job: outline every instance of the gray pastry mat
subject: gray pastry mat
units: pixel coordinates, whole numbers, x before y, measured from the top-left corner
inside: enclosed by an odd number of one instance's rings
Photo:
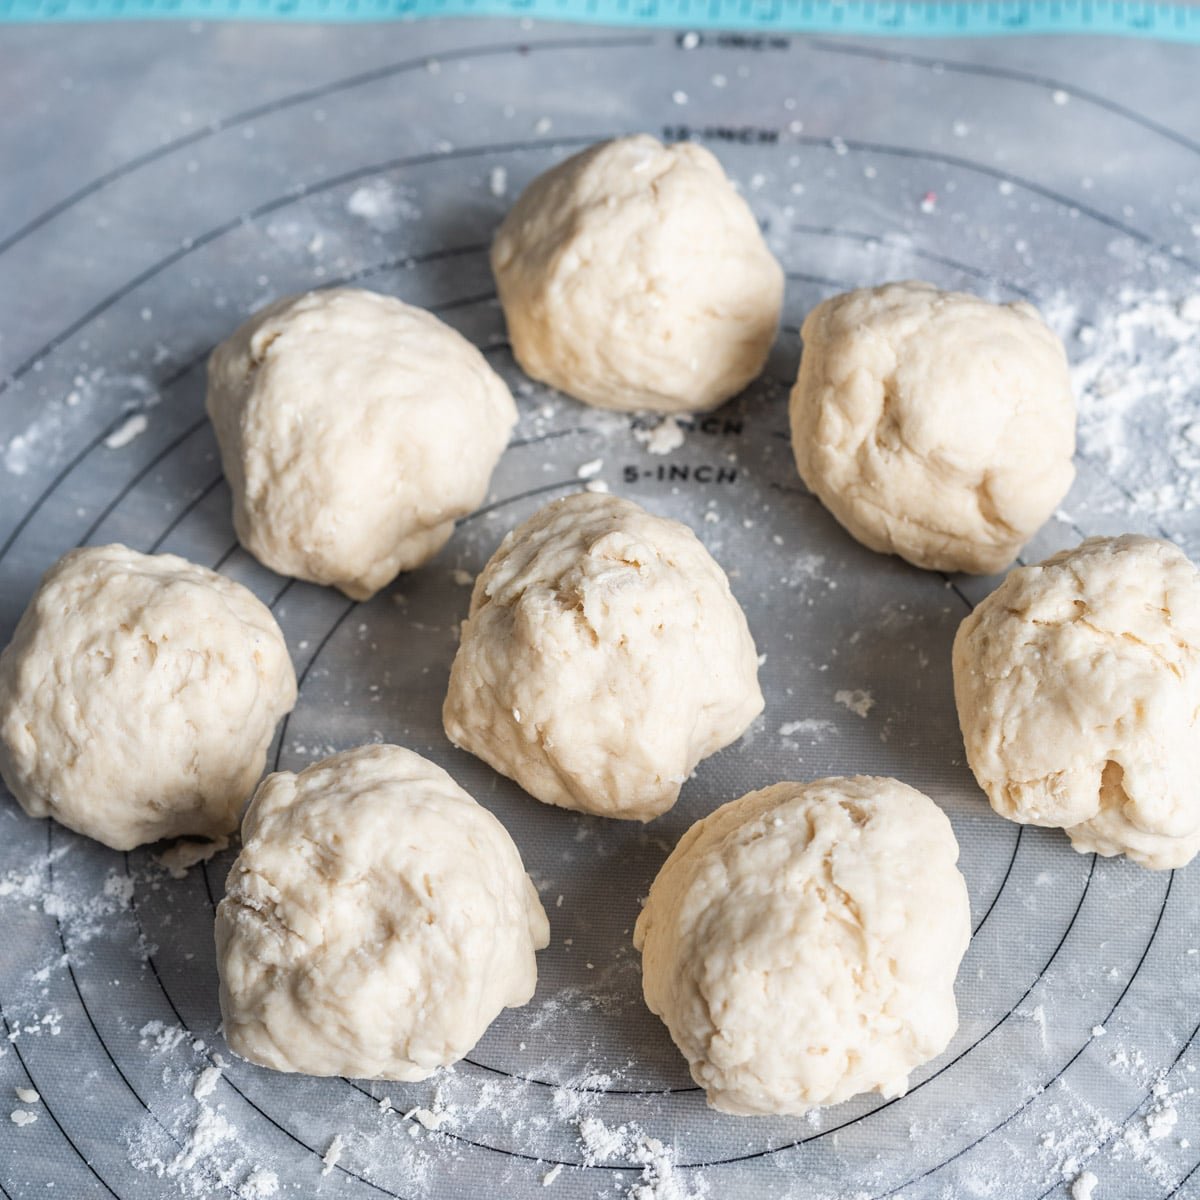
[[[496,20],[354,27],[152,24],[7,28],[0,46],[0,635],[7,639],[41,572],[69,546],[118,540],[216,565],[273,605],[301,676],[301,697],[270,758],[285,769],[366,740],[395,740],[440,762],[512,831],[552,918],[534,1002],[502,1016],[463,1064],[416,1086],[279,1076],[231,1058],[219,1034],[211,918],[234,849],[174,880],[144,851],[119,855],[0,803],[0,1196],[612,1197],[1060,1197],[1081,1170],[1095,1173],[1097,1200],[1200,1196],[1200,1102],[1194,1093],[1200,1008],[1200,870],[1159,873],[1075,854],[1057,832],[1016,827],[993,816],[964,766],[951,695],[949,648],[958,621],[995,581],[940,578],[859,548],[798,484],[786,435],[786,391],[799,359],[798,323],[817,299],[848,287],[908,276],[1041,303],[1067,337],[1084,393],[1077,485],[1027,553],[1035,559],[1090,532],[1163,531],[1200,555],[1199,313],[1200,131],[1194,48],[1100,38],[920,42],[676,34]],[[862,1098],[803,1119],[734,1119],[707,1110],[661,1025],[643,1009],[629,931],[652,877],[682,830],[720,802],[775,780],[854,772],[893,774],[930,793],[954,820],[977,931],[959,978],[961,1026],[950,1048],[896,1101]],[[583,486],[579,468],[598,460],[595,480],[694,527],[729,571],[762,653],[767,712],[742,741],[702,764],[674,810],[646,828],[546,809],[445,741],[438,718],[467,586],[504,532],[547,499]],[[348,280],[433,308],[479,345],[516,391],[522,416],[485,508],[466,520],[440,558],[367,604],[270,574],[237,547],[203,396],[205,355],[249,311],[273,296]],[[525,381],[511,358],[485,252],[504,209],[527,180],[578,146],[610,134],[641,130],[704,139],[741,184],[789,275],[783,328],[763,381],[656,455],[638,422],[592,411]]]

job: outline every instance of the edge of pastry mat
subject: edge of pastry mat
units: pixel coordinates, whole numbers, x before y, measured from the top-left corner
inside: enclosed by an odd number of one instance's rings
[[[1129,0],[1005,0],[977,3],[939,3],[926,0],[473,0],[0,0],[0,24],[176,19],[281,22],[356,23],[456,17],[512,17],[637,27],[801,33],[808,32],[925,37],[962,37],[1031,34],[1112,34],[1200,44],[1200,5]]]

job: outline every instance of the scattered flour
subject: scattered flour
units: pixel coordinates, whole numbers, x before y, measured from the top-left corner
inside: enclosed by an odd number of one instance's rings
[[[221,1077],[222,1070],[219,1066],[209,1065],[200,1072],[193,1087],[193,1097],[198,1100],[205,1099],[214,1092]]]
[[[238,1130],[217,1110],[201,1104],[199,1116],[189,1132],[181,1149],[165,1170],[166,1175],[174,1177],[190,1171],[199,1162],[213,1155],[220,1145],[236,1136]]]
[[[1072,1200],[1093,1200],[1099,1182],[1097,1176],[1090,1171],[1084,1170],[1071,1182],[1070,1193]]]
[[[139,1047],[148,1051],[153,1055],[165,1054],[175,1049],[188,1035],[186,1030],[176,1025],[170,1025],[160,1020],[153,1020],[143,1025],[139,1030]]]
[[[323,1165],[321,1172],[322,1177],[330,1175],[339,1162],[344,1146],[343,1135],[337,1134],[332,1139],[322,1159]]]
[[[834,722],[826,720],[810,718],[783,723],[779,728],[778,732],[781,737],[792,737],[798,734],[810,735],[815,740],[821,740],[828,734],[836,732],[837,727]]]
[[[376,229],[385,230],[396,228],[402,221],[420,218],[420,209],[413,203],[410,192],[405,189],[398,189],[386,180],[377,180],[357,187],[348,197],[345,206],[347,212],[362,219]]]
[[[580,1120],[578,1127],[580,1144],[584,1152],[585,1163],[590,1166],[610,1161],[627,1153],[630,1136],[628,1126],[622,1125],[611,1129],[600,1118],[588,1116]]]
[[[871,710],[876,705],[871,691],[860,689],[842,689],[835,692],[834,698],[835,702],[862,718],[866,718]]]
[[[18,1086],[14,1090],[17,1098],[22,1104],[31,1105],[39,1103],[41,1098],[39,1093],[35,1089]]]
[[[595,1116],[590,1116],[578,1121],[579,1141],[587,1165],[610,1163],[615,1159],[628,1159],[641,1168],[640,1177],[626,1193],[627,1200],[699,1200],[708,1195],[708,1189],[703,1179],[695,1178],[689,1183],[675,1166],[674,1153],[658,1139],[648,1135],[634,1123],[611,1127]]]
[[[38,1117],[36,1113],[22,1109],[16,1109],[10,1113],[10,1120],[19,1127],[24,1127],[32,1124],[37,1121]]]
[[[453,1113],[446,1109],[433,1110],[423,1107],[415,1107],[404,1114],[404,1120],[413,1120],[428,1131],[436,1131],[453,1119]]]
[[[507,172],[504,166],[497,165],[492,168],[489,175],[489,188],[492,195],[496,197],[503,197],[507,191]]]
[[[1145,1118],[1147,1137],[1152,1141],[1158,1141],[1170,1135],[1174,1130],[1178,1122],[1178,1112],[1168,1088],[1165,1078],[1159,1078],[1154,1084],[1151,1091],[1153,1102]]]
[[[104,439],[104,446],[111,450],[119,449],[129,444],[147,430],[149,422],[145,413],[139,412],[131,415],[118,427]]]
[[[1200,508],[1200,294],[1179,297],[1162,290],[1145,291],[1127,287],[1116,294],[1092,320],[1083,319],[1076,304],[1061,296],[1046,306],[1046,318],[1065,340],[1072,363],[1072,378],[1079,404],[1079,451],[1127,487],[1133,511],[1161,519]]]
[[[644,444],[649,453],[656,455],[667,455],[684,444],[685,438],[684,427],[675,415],[666,415],[652,428],[645,428],[639,425],[634,427],[634,436],[640,443]]]
[[[269,1200],[279,1194],[279,1183],[277,1175],[272,1171],[260,1167],[253,1170],[242,1184],[238,1190],[239,1200]]]

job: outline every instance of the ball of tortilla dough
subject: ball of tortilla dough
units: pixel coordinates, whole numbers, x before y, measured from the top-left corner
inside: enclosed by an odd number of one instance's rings
[[[891,778],[853,777],[774,785],[726,804],[689,828],[659,872],[635,928],[634,943],[642,955],[644,996],[649,1009],[661,1017],[713,1108],[742,1115],[797,1114],[872,1090],[889,1097],[904,1094],[910,1071],[942,1052],[958,1027],[953,983],[971,934],[966,884],[956,866],[958,847],[948,819],[927,796]]]
[[[1065,354],[1058,338],[1026,302],[998,306],[968,294],[941,291],[926,283],[908,282],[849,292],[821,303],[803,324],[804,351],[789,405],[793,448],[801,478],[852,535],[873,550],[896,554],[922,568],[985,574],[1001,571],[1056,509],[1074,478],[1075,409]]]
[[[260,777],[275,725],[296,701],[296,681],[282,633],[270,611],[246,587],[172,554],[145,555],[118,544],[72,550],[45,574],[0,659],[0,774],[27,813],[52,818],[119,851],[182,834],[218,838],[234,830],[242,807]]]
[[[474,346],[431,314],[393,298],[359,289],[335,288],[282,299],[256,313],[214,351],[208,365],[207,403],[233,499],[233,523],[245,549],[278,573],[337,587],[354,599],[368,599],[403,570],[417,567],[435,555],[452,535],[455,520],[479,505],[517,416],[511,393]]]
[[[995,810],[1013,822],[1064,828],[1077,852],[1123,855],[1148,868],[1165,869],[1185,866],[1200,849],[1200,574],[1178,547],[1165,541],[1127,534],[1117,538],[1091,538],[1036,565],[1017,569],[961,623],[953,649],[954,689],[968,763]]]
[[[516,359],[529,375],[590,404],[606,409],[679,412],[711,409],[743,389],[760,373],[775,335],[782,303],[783,272],[765,244],[756,220],[709,150],[688,142],[664,146],[648,135],[639,135],[596,144],[538,177],[526,188],[496,234],[491,260]]]
[[[683,783],[699,761],[738,738],[763,708],[755,647],[744,616],[725,575],[690,529],[611,495],[581,493],[550,504],[507,535],[475,583],[443,711],[446,735],[545,803],[605,816],[650,820],[673,806]]]
[[[526,1004],[536,985],[535,951],[548,945],[549,924],[517,849],[503,826],[437,766],[411,751],[388,745],[369,745],[336,754],[298,773],[274,773],[259,786],[243,824],[243,849],[230,871],[215,927],[224,1036],[234,1052],[270,1069],[314,1075],[419,1080],[466,1055],[503,1008]]]

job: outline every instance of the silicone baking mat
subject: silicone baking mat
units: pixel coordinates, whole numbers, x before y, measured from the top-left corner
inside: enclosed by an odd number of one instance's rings
[[[1063,836],[995,818],[961,760],[948,657],[957,622],[996,583],[921,572],[857,546],[798,483],[787,438],[786,395],[801,353],[797,327],[813,303],[842,289],[906,276],[1039,304],[1066,339],[1082,404],[1077,484],[1025,555],[1034,560],[1089,533],[1164,533],[1200,557],[1200,115],[1195,48],[1148,39],[1073,36],[922,41],[547,23],[517,18],[336,26],[172,22],[10,26],[0,38],[0,635],[7,639],[41,572],[71,545],[112,541],[183,554],[244,582],[274,608],[298,668],[302,693],[269,758],[289,770],[365,740],[395,740],[440,762],[512,831],[553,924],[533,1003],[503,1015],[464,1062],[420,1085],[278,1076],[231,1057],[219,1034],[211,919],[234,849],[173,879],[147,850],[118,855],[0,802],[0,1196],[593,1197],[1020,1199],[1093,1192],[1097,1200],[1199,1196],[1200,868],[1164,874],[1075,854]],[[644,1010],[630,934],[640,898],[682,830],[722,801],[779,779],[857,772],[893,774],[931,794],[955,822],[976,932],[959,978],[960,1031],[900,1100],[867,1097],[800,1119],[736,1119],[708,1111],[660,1023]],[[445,741],[438,716],[470,581],[506,531],[542,503],[592,482],[691,524],[730,573],[764,659],[765,715],[743,740],[702,764],[673,811],[645,828],[545,808]],[[203,398],[205,356],[247,313],[276,295],[349,281],[430,307],[476,342],[515,390],[522,418],[485,503],[435,561],[365,604],[269,573],[238,548]],[[594,139],[637,130],[709,144],[743,190],[789,276],[783,325],[764,378],[720,411],[675,428],[589,410],[524,379],[511,357],[485,254],[504,210],[532,176]]]

